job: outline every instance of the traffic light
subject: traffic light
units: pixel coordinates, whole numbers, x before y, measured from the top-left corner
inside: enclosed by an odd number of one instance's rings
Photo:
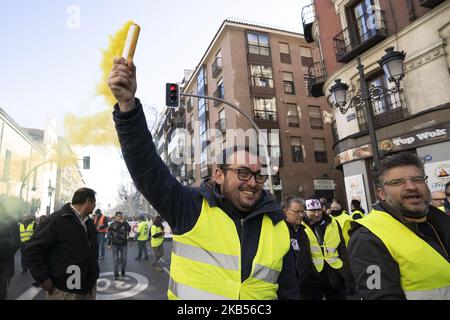
[[[90,156],[86,156],[84,157],[83,158],[83,169],[87,169],[86,170],[90,169]]]
[[[175,108],[179,107],[180,99],[179,100],[180,95],[179,88],[178,84],[172,83],[167,83],[166,86],[166,106],[171,107],[175,107]]]

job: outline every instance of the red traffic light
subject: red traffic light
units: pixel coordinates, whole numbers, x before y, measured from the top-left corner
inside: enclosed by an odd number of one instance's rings
[[[166,105],[169,107],[179,107],[179,97],[180,95],[179,88],[178,84],[171,83],[167,83],[166,86]]]

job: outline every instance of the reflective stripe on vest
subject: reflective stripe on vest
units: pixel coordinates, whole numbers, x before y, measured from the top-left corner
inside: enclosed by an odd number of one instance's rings
[[[446,300],[450,299],[450,263],[428,244],[400,222],[384,211],[372,210],[370,214],[363,218],[355,222],[367,228],[381,240],[388,250],[391,255],[398,265],[400,270],[400,283],[407,299],[439,299]]]
[[[253,261],[250,276],[242,283],[241,278],[241,244],[233,220],[218,207],[210,207],[207,201],[203,199],[202,210],[198,220],[193,229],[183,235],[173,235],[173,248],[171,260],[171,278],[168,293],[169,299],[277,299],[278,278],[282,268],[283,259],[290,248],[290,238],[289,231],[285,222],[281,221],[275,225],[267,215],[263,216],[257,252]]]
[[[342,269],[343,263],[339,256],[337,249],[341,241],[339,234],[339,230],[338,223],[336,219],[332,218],[331,223],[327,227],[325,231],[324,242],[323,247],[323,252],[319,244],[316,236],[313,231],[309,226],[304,223],[306,233],[309,238],[313,262],[318,272],[322,272],[324,265],[325,260],[332,268],[337,269]]]
[[[151,237],[151,246],[153,247],[157,247],[161,246],[164,240],[164,234],[163,236],[156,238]],[[151,236],[162,232],[164,228],[153,225],[151,227]]]
[[[34,233],[34,222],[33,222],[29,224],[28,224],[26,229],[23,223],[20,223],[20,231],[21,243],[28,242]]]

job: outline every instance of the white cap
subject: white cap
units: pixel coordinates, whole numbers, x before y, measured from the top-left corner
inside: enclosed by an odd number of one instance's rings
[[[306,210],[321,210],[322,208],[322,206],[319,200],[317,199],[309,199],[305,201],[306,206]]]

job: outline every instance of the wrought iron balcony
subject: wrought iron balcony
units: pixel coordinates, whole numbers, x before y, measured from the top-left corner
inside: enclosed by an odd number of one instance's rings
[[[213,78],[215,78],[219,75],[222,70],[222,58],[217,56],[213,64],[212,65],[212,74]]]
[[[225,132],[226,132],[226,119],[222,119],[224,118],[220,119],[215,123],[215,125],[216,129],[220,130],[222,133]]]
[[[254,111],[254,116],[255,120],[272,121],[277,121],[278,119],[277,112],[275,111],[256,110],[255,110]]]
[[[446,0],[419,0],[420,6],[432,9],[441,3],[445,1]]]
[[[214,97],[220,99],[224,99],[224,89],[223,84],[219,86],[213,94]],[[214,101],[214,106],[216,106],[220,104],[220,102],[215,100]]]
[[[313,24],[316,17],[314,5],[313,1],[312,3],[302,8],[301,16],[303,27],[305,40],[309,43],[313,42],[314,41],[312,31]]]
[[[394,89],[386,90],[380,87],[375,87],[371,86],[369,89],[371,94],[371,101],[374,114],[374,127],[382,127],[403,119],[409,116],[408,110],[406,104],[403,90],[398,90]],[[368,130],[367,118],[363,101],[361,101],[361,104],[356,105],[356,110],[360,131]]]
[[[319,97],[324,96],[323,90],[323,86],[327,78],[327,74],[326,72],[325,65],[321,62],[317,62],[312,64],[308,67],[309,82],[309,86],[310,94],[314,97]]]
[[[336,57],[338,62],[345,63],[349,62],[358,55],[385,39],[388,35],[388,31],[386,27],[384,16],[384,11],[376,9],[370,9],[353,24],[351,24],[346,28],[340,32],[333,38]]]

